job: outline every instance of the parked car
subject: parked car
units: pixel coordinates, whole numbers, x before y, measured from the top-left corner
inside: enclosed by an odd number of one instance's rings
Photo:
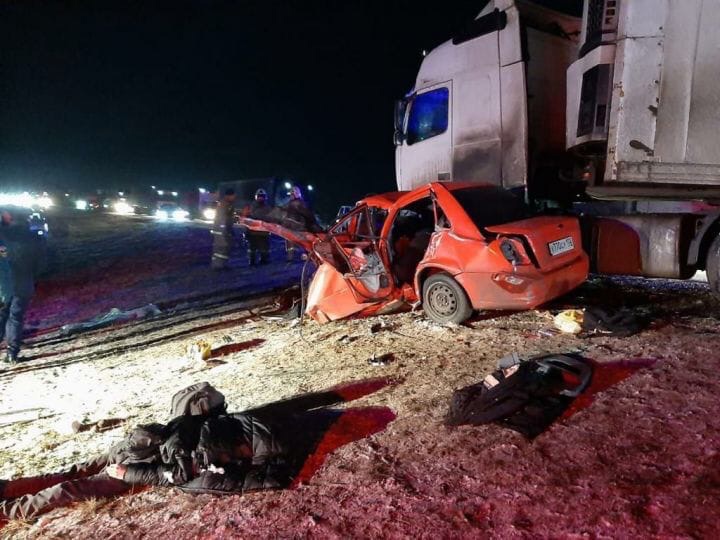
[[[380,313],[402,302],[412,304],[420,301],[429,318],[442,323],[459,323],[469,318],[474,310],[516,310],[533,308],[568,292],[585,281],[588,271],[588,258],[581,248],[581,233],[577,218],[562,216],[532,217],[521,199],[492,185],[461,183],[431,183],[409,192],[394,192],[367,197],[325,233],[317,234],[290,230],[280,225],[248,219],[241,220],[248,228],[272,232],[304,247],[319,265],[308,292],[307,313],[321,323],[357,314]]]

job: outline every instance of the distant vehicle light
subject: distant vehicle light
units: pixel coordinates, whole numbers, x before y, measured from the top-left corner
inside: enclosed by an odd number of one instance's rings
[[[212,221],[214,221],[216,216],[216,210],[213,208],[206,208],[203,212],[203,216],[205,220]]]
[[[183,221],[187,219],[189,215],[189,212],[185,210],[181,209],[176,209],[178,210],[173,211],[172,216],[173,220],[179,221]]]
[[[176,191],[172,191],[171,193],[173,197],[177,197],[178,196],[178,192]]]
[[[313,191],[314,189],[312,185],[308,185],[307,187],[308,191]]]
[[[163,210],[157,210],[154,216],[160,220],[167,220],[169,216],[167,211]]]
[[[87,210],[88,208],[88,202],[85,200],[77,200],[75,203],[75,208],[78,210]]]
[[[164,196],[164,190],[157,190],[157,194],[162,196],[163,194]]]
[[[291,183],[286,181],[284,185],[286,189],[291,189],[292,187]]]
[[[207,193],[206,189],[202,188],[198,188],[199,193],[203,194]]]
[[[114,205],[114,212],[125,215],[134,213],[134,207],[129,204],[125,201],[117,201]]]
[[[53,200],[48,196],[44,195],[37,198],[36,201],[37,206],[38,206],[43,209],[47,209],[53,206],[54,204]]]

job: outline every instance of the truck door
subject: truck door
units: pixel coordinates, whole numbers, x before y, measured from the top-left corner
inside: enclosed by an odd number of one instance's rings
[[[384,210],[362,206],[344,216],[330,231],[327,238],[316,243],[313,248],[315,254],[321,259],[335,268],[344,278],[358,303],[376,302],[387,298],[393,291],[394,285],[381,254],[379,233],[384,217]]]
[[[404,141],[398,147],[396,153],[396,164],[400,190],[410,190],[425,183],[451,180],[452,130],[451,113],[451,80],[425,89],[411,97],[408,104],[404,130]]]

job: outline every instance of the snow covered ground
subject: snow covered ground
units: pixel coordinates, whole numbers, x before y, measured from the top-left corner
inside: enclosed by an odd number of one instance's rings
[[[103,450],[133,424],[168,418],[170,395],[187,384],[206,379],[224,392],[233,411],[349,381],[388,375],[398,382],[353,404],[390,406],[399,416],[385,431],[336,450],[312,479],[295,490],[222,497],[187,495],[171,489],[156,489],[112,501],[87,503],[54,512],[31,524],[11,523],[2,533],[13,537],[142,538],[279,538],[416,537],[420,538],[517,537],[717,537],[720,532],[720,417],[716,400],[720,392],[720,333],[717,326],[718,304],[704,283],[656,280],[596,278],[552,308],[595,305],[628,307],[647,319],[648,327],[631,338],[543,335],[538,332],[550,326],[550,309],[512,314],[484,313],[465,326],[441,327],[428,322],[420,312],[318,325],[308,320],[301,326],[273,315],[266,291],[297,282],[301,265],[285,266],[281,243],[276,243],[273,264],[256,272],[237,257],[233,270],[215,275],[208,269],[210,238],[203,228],[106,217],[89,222],[87,217],[65,217],[58,227],[68,234],[55,239],[55,270],[41,287],[30,316],[35,334],[25,352],[31,361],[0,373],[0,474],[2,478],[53,471]],[[500,426],[446,428],[442,422],[452,390],[481,380],[503,356],[515,350],[523,357],[552,352],[577,352],[606,366],[623,366],[641,359],[656,360],[653,367],[640,369],[595,395],[587,407],[560,421],[532,442]],[[63,337],[58,327],[106,313],[110,308],[131,309],[153,302],[164,310],[160,317]],[[91,422],[107,418],[127,418],[126,424],[105,433],[70,431],[72,420]],[[187,347],[200,337],[227,353],[207,363],[188,358]],[[394,356],[386,365],[373,365],[369,359],[389,352]]]

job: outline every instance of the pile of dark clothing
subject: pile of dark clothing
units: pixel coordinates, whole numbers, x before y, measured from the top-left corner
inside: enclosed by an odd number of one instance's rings
[[[534,438],[550,426],[589,385],[592,374],[592,363],[580,357],[565,355],[548,355],[522,361],[516,354],[501,360],[498,368],[482,382],[454,391],[445,424],[456,426],[465,424],[478,425],[494,422],[517,431],[529,438]]]
[[[588,336],[599,335],[610,335],[618,337],[627,337],[638,333],[643,327],[643,321],[635,314],[627,310],[622,309],[618,310],[596,307],[589,307],[585,309],[583,318],[582,327],[583,332]]]

